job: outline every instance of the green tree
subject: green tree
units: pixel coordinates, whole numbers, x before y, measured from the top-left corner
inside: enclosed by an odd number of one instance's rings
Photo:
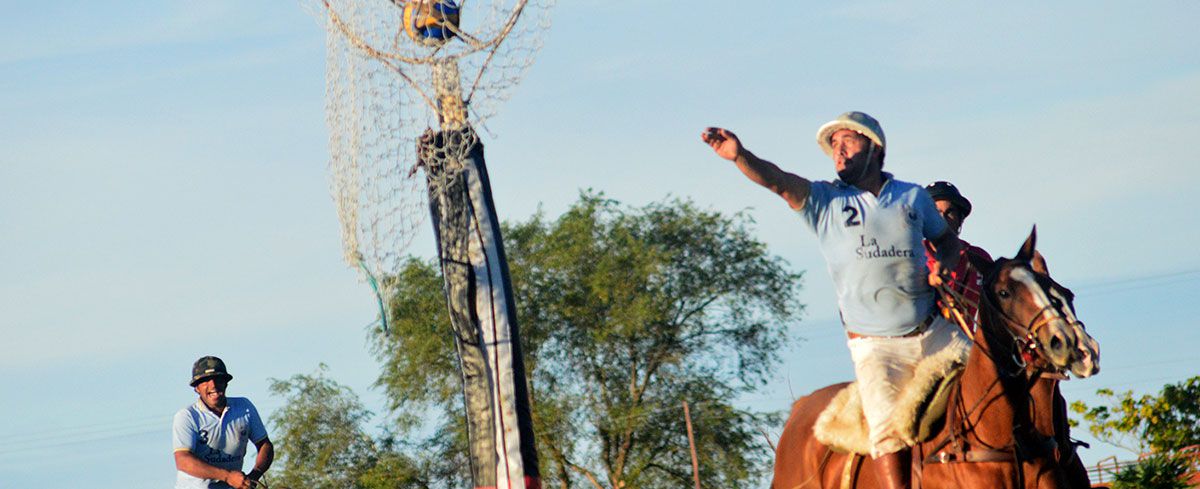
[[[325,489],[372,489],[424,487],[419,478],[420,469],[415,462],[388,446],[388,437],[377,443],[364,429],[363,424],[371,417],[352,390],[326,377],[327,367],[323,364],[311,375],[296,375],[287,380],[271,379],[271,393],[285,398],[285,406],[271,416],[277,458],[269,477],[273,487]]]
[[[738,409],[733,400],[764,385],[787,339],[786,331],[802,309],[796,297],[802,279],[749,233],[750,218],[701,210],[688,201],[673,200],[632,209],[594,193],[585,193],[563,216],[550,222],[541,213],[503,229],[526,359],[543,482],[548,487],[642,488],[690,485],[690,459],[681,402],[690,402],[704,486],[740,488],[762,474],[772,457],[757,427],[777,422],[775,415]],[[394,279],[398,292],[390,305],[394,319],[388,333],[375,335],[372,349],[385,365],[377,383],[386,393],[396,426],[410,434],[420,426],[420,415],[432,407],[442,413],[424,447],[440,454],[427,468],[448,485],[458,485],[468,476],[459,378],[440,275],[435,263],[412,259]]]
[[[1166,452],[1194,445],[1200,444],[1200,375],[1179,383],[1166,385],[1158,395],[1144,395],[1136,399],[1131,390],[1116,395],[1111,389],[1100,389],[1096,393],[1109,401],[1107,405],[1089,406],[1081,401],[1072,402],[1071,409],[1082,416],[1092,434],[1102,441],[1138,452]]]

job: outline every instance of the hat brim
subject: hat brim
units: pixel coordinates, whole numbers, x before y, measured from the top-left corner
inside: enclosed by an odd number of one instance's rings
[[[224,378],[227,382],[233,379],[233,375],[226,373],[216,373],[214,374],[206,375],[194,378],[193,379],[189,385],[193,387],[211,378]]]
[[[971,213],[972,207],[971,203],[965,198],[959,195],[960,196],[952,196],[945,199],[950,201],[952,205],[959,207],[961,209],[963,218],[967,217]]]
[[[939,201],[945,201],[950,203],[950,205],[959,209],[963,217],[969,215],[972,209],[972,204],[955,189],[952,186],[951,189],[944,189],[934,188],[931,190],[927,188],[931,198],[935,203]]]
[[[842,129],[848,129],[864,135],[877,145],[883,148],[884,144],[875,134],[873,130],[862,124],[851,120],[836,120],[825,124],[818,129],[816,136],[818,144],[827,155],[832,156],[833,149],[830,143],[830,139],[835,132]]]

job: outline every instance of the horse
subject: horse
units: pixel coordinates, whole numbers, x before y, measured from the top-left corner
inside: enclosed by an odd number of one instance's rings
[[[1060,381],[1067,378],[1065,370],[1055,368],[1039,358],[1029,358],[1026,374],[1032,384],[1029,394],[1029,412],[1036,434],[1054,442],[1045,444],[1047,451],[1038,455],[1053,457],[1061,467],[1067,480],[1067,487],[1074,489],[1091,489],[1091,482],[1086,469],[1076,451],[1076,443],[1070,438],[1066,410],[1066,402],[1059,390]],[[1051,303],[1067,321],[1073,329],[1077,339],[1075,360],[1066,369],[1077,378],[1086,378],[1099,373],[1099,346],[1097,341],[1088,334],[1084,325],[1076,316],[1073,292],[1051,278],[1044,257],[1036,252],[1031,265],[1048,292]]]
[[[980,321],[970,353],[954,387],[937,435],[913,446],[913,486],[918,487],[1025,487],[1055,488],[1068,487],[1065,475],[1053,458],[1025,455],[1035,452],[1025,434],[1013,428],[1033,426],[1028,407],[1030,386],[1022,353],[1036,355],[1055,368],[1068,368],[1077,361],[1075,329],[1047,297],[1051,296],[1030,263],[1035,254],[1036,233],[1034,229],[1013,259],[971,260],[985,278],[980,310]],[[862,470],[871,464],[871,458],[849,453],[839,453],[815,440],[812,429],[825,407],[848,383],[825,387],[795,401],[777,446],[772,489],[857,487],[862,488],[882,487],[873,470]]]
[[[1087,331],[1082,321],[1077,318],[1074,305],[1074,293],[1051,277],[1044,257],[1036,250],[1030,262],[1031,269],[1037,274],[1036,278],[1047,293],[1047,300],[1067,322],[1074,332],[1077,341],[1072,362],[1065,369],[1052,366],[1042,357],[1024,353],[1021,358],[1026,364],[1024,371],[1029,389],[1026,424],[1015,427],[1015,432],[1027,437],[1024,446],[1031,451],[1024,456],[1050,457],[1058,463],[1066,479],[1068,488],[1088,489],[1092,487],[1087,471],[1075,449],[1079,443],[1070,439],[1066,402],[1059,389],[1060,382],[1067,379],[1067,372],[1078,378],[1087,378],[1099,372],[1099,344]]]

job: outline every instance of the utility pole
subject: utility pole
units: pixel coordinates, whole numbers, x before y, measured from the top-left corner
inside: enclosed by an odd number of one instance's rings
[[[695,489],[700,489],[700,482],[698,468],[698,461],[693,434],[693,430],[692,425],[689,407],[686,399],[683,403],[688,440],[691,456],[693,473],[694,485]]]

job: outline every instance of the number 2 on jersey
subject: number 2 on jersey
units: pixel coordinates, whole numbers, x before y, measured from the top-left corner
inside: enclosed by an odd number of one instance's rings
[[[842,210],[848,215],[845,222],[845,227],[859,226],[857,225],[863,224],[859,218],[859,212],[857,208],[852,206],[847,205]]]

